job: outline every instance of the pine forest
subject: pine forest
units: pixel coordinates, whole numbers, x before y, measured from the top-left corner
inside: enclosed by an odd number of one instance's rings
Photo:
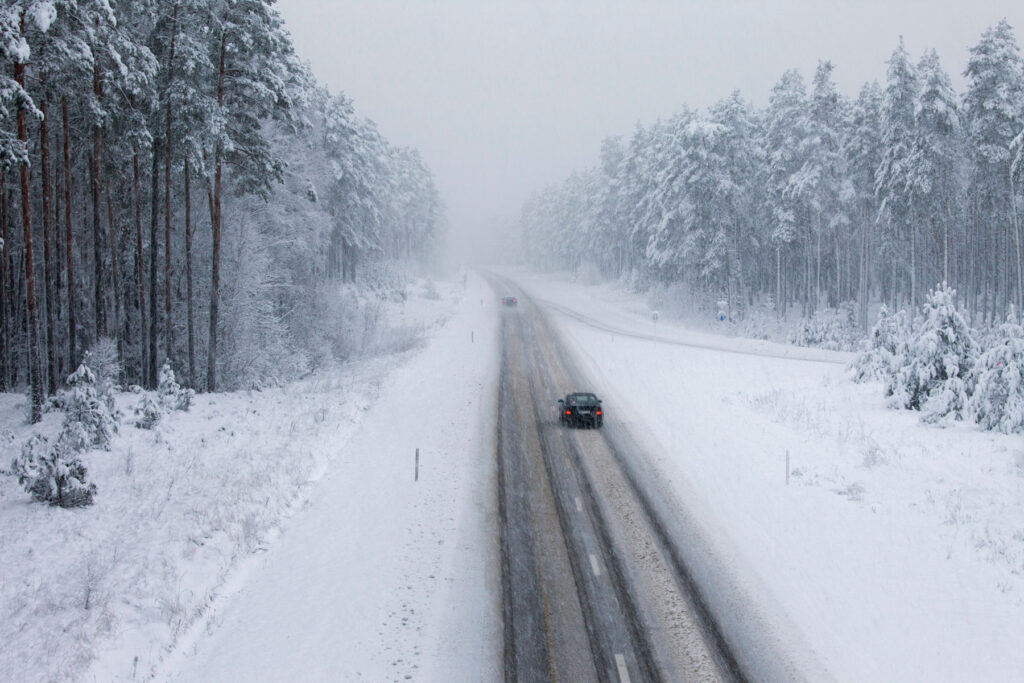
[[[351,350],[351,336],[323,322],[371,316],[352,290],[388,280],[390,263],[428,262],[434,255],[442,208],[431,173],[415,150],[392,146],[343,94],[330,94],[298,58],[272,0],[8,0],[0,11],[0,351],[0,391],[30,385],[32,418],[37,421],[45,396],[54,394],[89,351],[93,363],[115,364],[120,384],[157,388],[159,368],[167,361],[188,386],[207,391],[256,386],[298,377],[328,356],[344,359]]]
[[[840,310],[862,338],[873,322],[868,306],[884,302],[890,311],[918,308],[943,282],[957,291],[957,300],[975,327],[995,327],[1020,308],[1024,294],[1021,202],[1024,190],[1024,64],[1012,28],[1003,20],[982,35],[963,70],[966,90],[958,95],[935,50],[926,51],[916,63],[900,41],[888,60],[884,83],[867,82],[853,100],[837,91],[832,62],[820,60],[809,84],[797,70],[787,70],[772,88],[766,108],[755,108],[737,92],[703,111],[686,108],[649,126],[638,125],[629,139],[606,138],[597,164],[534,196],[522,209],[523,255],[535,268],[593,272],[626,281],[641,289],[666,284],[693,309],[724,313],[729,322],[741,323],[756,312],[779,319],[811,319],[821,312]]]

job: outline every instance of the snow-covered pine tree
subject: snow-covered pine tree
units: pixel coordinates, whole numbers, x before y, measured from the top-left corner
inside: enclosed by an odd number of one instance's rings
[[[97,389],[96,378],[88,366],[83,363],[67,379],[68,389],[62,391],[58,400],[65,410],[65,429],[72,424],[80,424],[87,437],[87,445],[108,449],[112,435],[117,429],[117,423],[109,390],[101,391]]]
[[[1009,146],[1024,126],[1024,63],[1011,27],[1005,19],[984,32],[978,44],[971,48],[966,71],[967,89],[963,97],[963,108],[969,151],[971,174],[969,189],[974,200],[969,205],[969,224],[977,227],[971,231],[972,242],[967,248],[973,263],[971,270],[980,281],[972,283],[971,291],[982,294],[981,307],[983,316],[992,323],[1002,318],[1012,300],[1010,289],[1023,290],[1019,223],[1014,221],[1009,176],[1012,160]],[[1009,235],[1014,235],[1015,244],[1010,244]]]
[[[891,299],[894,308],[899,308],[900,286],[907,286],[906,298],[912,309],[917,306],[916,259],[916,226],[909,181],[911,171],[910,162],[916,137],[915,110],[920,88],[918,76],[910,61],[901,37],[888,62],[887,84],[884,93],[882,111],[882,138],[884,153],[875,176],[876,193],[880,200],[880,216],[883,229],[880,235],[882,256],[891,270]]]
[[[813,78],[810,105],[802,114],[804,121],[803,126],[807,133],[800,142],[799,157],[803,160],[799,170],[790,177],[787,193],[805,202],[809,206],[812,230],[808,235],[807,249],[813,248],[814,278],[811,314],[826,304],[822,301],[823,287],[829,287],[823,280],[823,257],[822,250],[835,246],[839,227],[848,223],[841,200],[840,186],[845,179],[844,159],[841,153],[841,132],[844,103],[837,91],[832,77],[833,65],[828,61],[820,61]],[[837,255],[833,268],[835,279],[841,275]],[[830,303],[835,304],[840,290],[837,283],[832,290],[834,294]]]
[[[78,456],[82,442],[88,440],[88,436],[80,424],[67,425],[55,444],[51,446],[45,437],[35,434],[24,444],[19,455],[11,462],[11,469],[17,478],[20,485],[38,501],[67,508],[90,505],[97,490],[95,484],[88,482],[87,470]]]
[[[915,114],[916,135],[909,162],[908,177],[922,235],[923,257],[918,259],[918,270],[931,281],[949,282],[951,261],[950,250],[958,243],[957,226],[962,225],[956,211],[961,193],[959,168],[963,157],[961,124],[957,99],[948,75],[942,68],[936,50],[928,50],[917,66],[921,87]]]
[[[754,245],[762,243],[768,237],[763,234],[769,218],[765,203],[763,167],[765,156],[758,133],[759,118],[751,104],[744,100],[738,91],[734,91],[729,97],[716,103],[708,109],[712,120],[722,126],[721,133],[716,139],[715,151],[719,167],[715,169],[719,181],[717,207],[714,219],[725,242],[724,262],[719,281],[707,283],[726,293],[731,317],[744,316],[750,297],[747,287],[757,269],[757,256],[753,251]]]
[[[212,234],[210,303],[207,354],[207,390],[217,390],[218,353],[217,349],[219,312],[224,169],[230,168],[232,178],[240,192],[267,198],[273,182],[281,180],[283,169],[278,151],[270,148],[265,123],[271,119],[288,120],[295,114],[289,84],[300,71],[289,36],[272,0],[221,0],[212,4],[209,29],[213,38],[208,45],[210,71],[201,75],[210,93],[215,93],[216,103],[212,118],[220,123],[208,131],[204,154],[211,164],[207,169],[209,210]]]
[[[969,405],[971,415],[983,428],[1008,433],[1024,433],[1024,328],[1019,324],[1012,310],[1006,322],[1000,326],[995,344],[982,353],[973,369],[974,390]]]
[[[160,372],[157,392],[160,405],[167,410],[180,410],[187,411],[190,406],[195,394],[193,389],[184,389],[175,381],[175,375],[169,361],[165,360]]]
[[[802,198],[790,191],[791,180],[803,166],[802,141],[807,137],[805,112],[807,108],[806,84],[798,71],[788,69],[772,89],[764,123],[764,144],[767,163],[767,194],[771,215],[771,243],[775,258],[775,296],[778,314],[784,317],[787,301],[802,301],[806,312],[809,306],[810,264],[807,251],[809,218],[809,208]]]
[[[855,359],[850,367],[853,380],[858,383],[877,379],[886,381],[890,395],[900,356],[906,352],[909,331],[907,327],[905,312],[901,310],[894,315],[890,314],[886,305],[882,303],[876,323],[872,329],[867,343],[869,347]]]
[[[864,85],[852,107],[844,141],[844,152],[852,190],[853,215],[860,228],[858,256],[858,320],[862,331],[866,332],[869,322],[868,307],[872,274],[871,260],[872,248],[872,229],[878,214],[878,206],[874,186],[874,174],[882,159],[881,128],[881,112],[882,90],[876,81]]]
[[[141,429],[153,429],[163,417],[163,410],[160,403],[147,393],[143,397],[139,405],[134,410],[136,417],[134,422],[135,426]]]
[[[970,374],[977,357],[977,347],[970,330],[955,306],[955,291],[943,282],[930,294],[922,307],[922,314],[896,374],[890,401],[894,406],[921,411],[923,421],[934,422],[942,418],[963,419],[967,408]]]

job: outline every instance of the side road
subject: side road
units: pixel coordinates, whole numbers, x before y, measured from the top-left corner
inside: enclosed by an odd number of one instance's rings
[[[492,417],[495,411],[498,304],[482,279],[471,276],[460,306],[424,349],[383,383],[380,396],[309,499],[306,508],[291,518],[269,550],[252,560],[174,652],[156,678],[169,680],[406,680],[490,680],[500,677],[501,622],[494,484]],[[414,480],[415,450],[420,451],[418,480]],[[337,447],[325,438],[323,449]]]

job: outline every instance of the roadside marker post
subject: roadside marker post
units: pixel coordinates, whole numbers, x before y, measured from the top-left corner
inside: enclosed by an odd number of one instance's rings
[[[415,450],[415,464],[414,477],[414,481],[418,481],[419,457],[419,450],[417,447]]]

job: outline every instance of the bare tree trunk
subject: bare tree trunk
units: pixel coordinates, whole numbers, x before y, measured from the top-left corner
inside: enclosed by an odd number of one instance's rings
[[[57,306],[57,295],[55,291],[55,273],[57,269],[53,243],[55,239],[54,232],[51,198],[52,194],[47,104],[44,98],[40,103],[40,110],[43,115],[40,125],[41,178],[42,198],[44,253],[44,279],[46,306],[46,329],[48,394],[56,394],[58,381],[57,372],[57,352],[55,334],[55,310]]]
[[[30,179],[28,162],[24,161],[20,165],[23,241],[27,323],[29,334],[29,380],[31,391],[30,421],[34,424],[41,421],[43,401],[43,372],[40,354],[35,291],[32,239]],[[24,104],[19,102],[17,118],[18,139],[27,150],[28,143],[26,112]],[[17,61],[14,66],[14,77],[19,86],[24,88],[25,78],[25,64]],[[24,13],[21,18],[21,34],[25,34]]]
[[[990,221],[987,232],[989,239],[987,251],[990,256],[990,272],[992,280],[990,305],[988,309],[988,324],[993,324],[996,319],[996,312],[999,306],[999,296],[1001,284],[1000,269],[1001,261],[999,257],[1000,239],[1000,231],[995,225],[995,213],[993,205],[989,213]]]
[[[74,274],[74,266],[71,194],[70,141],[68,107],[66,97],[62,97],[63,150],[64,179],[65,243],[65,250],[67,277],[68,333],[68,368],[73,371],[77,362],[76,335],[76,299],[77,295]]]
[[[1010,197],[1012,208],[1016,254],[1016,283],[1017,287],[1016,298],[1017,314],[1019,317],[1024,306],[1024,265],[1022,265],[1022,256],[1021,233],[1016,197],[1016,191],[1011,172],[1010,179],[1010,185],[1011,193]]]
[[[805,243],[803,250],[804,254],[804,289],[803,296],[804,300],[803,307],[803,318],[810,318],[813,312],[811,306],[811,289],[810,285],[811,281],[811,264],[809,240],[810,236],[808,233],[808,243]]]
[[[150,249],[150,265],[149,278],[150,282],[149,313],[150,330],[149,335],[149,355],[148,378],[147,384],[151,389],[156,388],[158,381],[158,355],[157,342],[159,331],[159,318],[157,302],[158,285],[157,280],[159,247],[158,242],[159,200],[159,163],[160,145],[158,140],[154,140],[152,153],[151,194]]]
[[[164,246],[165,264],[164,280],[165,324],[165,346],[168,359],[173,363],[174,349],[174,321],[172,313],[171,256],[171,177],[172,155],[172,116],[171,87],[173,80],[173,71],[177,25],[178,1],[174,6],[169,51],[168,76],[166,98],[166,105],[165,176],[164,182],[165,200],[165,242]]]
[[[815,280],[814,308],[815,313],[821,308],[821,246],[822,224],[821,214],[818,210],[816,217],[817,226],[816,235],[816,257]]]
[[[103,276],[102,254],[101,195],[100,185],[102,129],[101,123],[97,121],[93,127],[93,146],[91,162],[92,217],[93,221],[94,249],[94,297],[96,338],[107,334],[106,309],[104,304],[102,284]],[[93,74],[93,90],[98,103],[102,97],[102,86],[99,62],[95,59]]]
[[[781,271],[781,247],[776,245],[775,292],[775,302],[776,318],[781,321],[782,318]]]
[[[222,162],[223,147],[222,142],[218,140],[215,151],[214,170],[215,174],[211,205],[212,259],[211,293],[207,377],[207,390],[211,392],[216,391],[217,334],[220,274],[221,224]],[[225,71],[226,73],[226,44],[225,37],[222,33],[218,69],[218,106],[223,106]]]
[[[12,309],[10,302],[13,295],[9,281],[9,257],[11,245],[8,234],[8,213],[6,179],[6,171],[0,166],[0,239],[3,243],[3,247],[0,251],[0,345],[0,390],[7,391],[11,389],[11,341],[10,326]]]
[[[188,358],[189,370],[189,386],[194,387],[196,378],[195,367],[194,336],[193,287],[192,260],[192,235],[191,212],[190,175],[190,165],[187,152],[184,159],[185,218],[185,244],[187,313]]]
[[[915,310],[918,302],[917,295],[917,275],[916,252],[916,230],[912,227],[910,231],[910,251],[911,295],[910,308]]]
[[[859,301],[859,316],[860,328],[866,335],[869,329],[868,310],[869,289],[868,284],[868,233],[870,222],[870,210],[866,207],[862,209],[861,224],[861,237],[860,252],[859,285],[858,297]]]
[[[136,280],[139,332],[140,362],[139,383],[145,385],[147,381],[148,357],[146,313],[145,279],[143,240],[141,218],[142,206],[140,182],[139,163],[137,145],[133,142],[133,189],[135,240],[135,252]]]
[[[115,333],[117,346],[119,375],[119,381],[124,384],[124,339],[122,319],[121,292],[118,263],[117,245],[118,241],[115,234],[115,224],[109,186],[109,179],[105,183],[105,191],[108,215],[108,231],[111,254],[111,269],[113,284],[113,296],[115,304]]]
[[[943,281],[948,282],[950,281],[949,267],[949,222],[948,211],[945,211],[943,218]]]
[[[834,234],[835,271],[835,289],[830,301],[831,305],[838,306],[839,302],[845,300],[842,284],[841,251],[838,229]]]

